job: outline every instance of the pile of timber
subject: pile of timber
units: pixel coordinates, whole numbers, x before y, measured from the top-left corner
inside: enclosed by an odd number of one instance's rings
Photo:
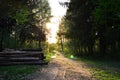
[[[4,51],[0,52],[0,66],[11,65],[42,65],[49,64],[45,61],[45,57],[42,51],[38,50],[15,50],[17,51],[13,50],[7,50],[9,51]]]

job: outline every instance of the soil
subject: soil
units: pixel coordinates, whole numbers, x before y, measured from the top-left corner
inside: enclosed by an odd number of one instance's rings
[[[91,74],[89,70],[88,70],[86,65],[84,64],[86,63],[81,62],[77,62],[77,61],[66,58],[61,54],[60,54],[57,52],[56,51],[57,55],[54,55],[51,60],[51,62],[47,65],[41,68],[33,74],[28,76],[27,80],[96,80],[94,79],[93,79]]]

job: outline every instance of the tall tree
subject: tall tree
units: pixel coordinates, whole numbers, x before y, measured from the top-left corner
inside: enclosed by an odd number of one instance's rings
[[[47,0],[19,0],[21,1],[16,0],[10,1],[12,0],[1,0],[0,3],[1,7],[0,8],[0,20],[1,20],[5,22],[1,22],[0,25],[2,25],[0,30],[1,30],[0,35],[0,40],[1,44],[6,44],[4,41],[3,37],[4,35],[7,39],[8,36],[3,34],[4,30],[7,32],[8,32],[7,26],[9,26],[11,31],[12,32],[8,33],[10,36],[10,38],[14,38],[15,40],[15,37],[18,42],[23,42],[23,43],[27,41],[32,41],[30,40],[38,41],[38,39],[40,43],[40,40],[43,41],[45,40],[45,35],[44,30],[45,30],[43,26],[44,26],[45,22],[47,22],[49,20],[50,16],[50,8],[48,4]],[[10,25],[10,23],[8,24],[8,22],[9,20],[12,21],[14,20],[14,24]],[[11,30],[12,26],[16,26],[16,27]],[[0,47],[5,46],[3,45]],[[7,22],[8,25],[6,25]],[[9,19],[7,19],[8,17]],[[6,47],[8,47],[7,45]],[[14,34],[15,33],[17,34]]]
[[[92,55],[109,56],[113,56],[118,57],[120,54],[119,55],[120,49],[120,36],[119,38],[120,32],[120,16],[119,11],[120,13],[120,6],[119,8],[120,2],[120,0],[84,0],[78,1],[80,0],[71,0],[67,11],[67,15],[65,17],[65,23],[64,23],[66,30],[66,35],[65,33],[67,40],[68,38],[69,46],[70,50],[79,55],[79,54],[86,53],[84,54],[89,53],[92,57]],[[100,53],[98,54],[92,54],[96,52]],[[114,56],[113,52],[116,53]]]
[[[77,0],[73,1],[75,0],[71,0],[71,2],[70,2],[66,17],[66,20],[70,25],[66,27],[69,27],[67,33],[66,37],[69,38],[70,43],[75,52],[75,53],[80,54],[85,53],[83,52],[87,52],[87,53],[91,54],[93,53],[93,49],[92,48],[94,44],[94,42],[92,30],[92,10],[93,8],[91,0],[80,0],[82,1]]]
[[[23,37],[21,38],[23,43],[27,40],[29,40],[31,44],[31,40],[34,40],[34,38],[37,38],[35,40],[37,40],[39,42],[39,48],[42,41],[45,41],[45,28],[44,25],[49,19],[51,15],[50,15],[50,8],[48,3],[47,0],[35,0],[35,1],[30,1],[29,3],[30,3],[29,8],[31,9],[31,14],[29,15],[30,20],[27,23],[26,22],[24,26],[23,29],[21,30],[21,34],[20,34],[20,37]],[[41,29],[36,33],[36,31],[32,31],[34,25],[35,28]],[[22,33],[22,30],[26,29],[27,30],[27,33],[26,34],[28,34],[28,35],[24,35],[24,33]],[[31,36],[32,36],[31,39],[27,39],[31,37],[28,37],[28,35]],[[26,31],[23,31],[26,32]],[[30,26],[32,26],[30,27]],[[38,33],[38,32],[40,32]],[[29,28],[29,29],[28,29]],[[28,33],[29,33],[29,34]],[[28,37],[28,38],[27,38]],[[33,37],[33,38],[32,37]]]

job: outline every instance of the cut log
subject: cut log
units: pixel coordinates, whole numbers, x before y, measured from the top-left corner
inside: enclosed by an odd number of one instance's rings
[[[30,56],[37,56],[37,57],[41,56],[41,53],[37,52],[28,52],[24,53],[0,53],[0,57],[17,57]]]
[[[0,52],[0,57],[10,58],[11,57],[39,57],[39,59],[45,59],[45,58],[42,52],[33,52],[21,51],[22,52],[18,51],[20,52],[12,51],[10,52]]]
[[[0,52],[0,66],[5,65],[43,65],[47,64],[47,61],[46,63],[44,59],[45,59],[44,53],[43,55],[43,52],[39,51],[3,51],[5,52]]]
[[[10,62],[14,61],[18,62],[23,61],[21,62],[32,61],[39,61],[40,59],[36,57],[21,57],[17,58],[15,57],[11,57],[9,58],[0,58],[0,62]]]
[[[0,66],[5,66],[18,65],[47,65],[48,63],[49,62],[41,61],[33,61],[29,62],[12,62],[0,63]]]

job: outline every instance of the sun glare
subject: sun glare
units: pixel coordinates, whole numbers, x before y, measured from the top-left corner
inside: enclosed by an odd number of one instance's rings
[[[64,2],[69,0],[48,0],[51,8],[51,15],[53,16],[50,20],[50,22],[46,24],[46,27],[48,31],[46,38],[47,36],[47,42],[51,44],[54,43],[58,42],[57,41],[57,32],[59,29],[59,25],[61,17],[63,17],[66,13],[67,8],[63,7],[58,3],[60,2]]]
[[[47,25],[46,26],[48,31],[47,36],[47,42],[51,44],[54,43],[58,42],[57,41],[57,37],[58,25],[54,23],[47,23]]]

